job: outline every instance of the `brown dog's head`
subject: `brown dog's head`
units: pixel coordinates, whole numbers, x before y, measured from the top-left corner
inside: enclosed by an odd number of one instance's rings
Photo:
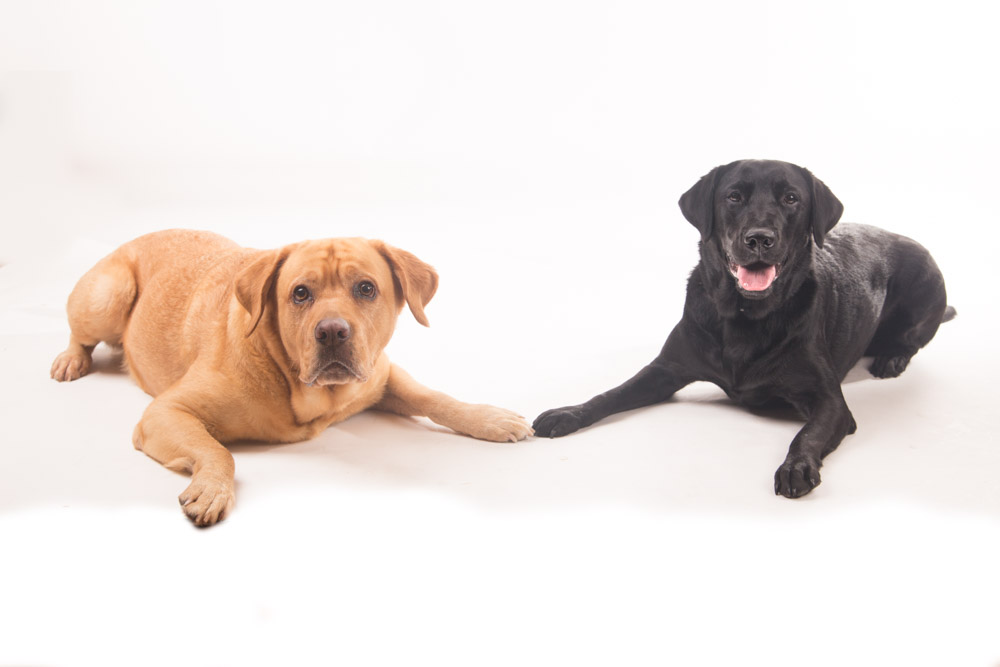
[[[437,290],[438,278],[434,269],[411,254],[381,242],[362,239],[330,239],[296,244],[263,253],[237,275],[234,292],[239,302],[251,317],[246,335],[270,335],[279,339],[292,369],[304,384],[325,385],[366,381],[372,374],[376,361],[392,335],[398,315],[405,301],[419,323],[428,325],[423,309]]]

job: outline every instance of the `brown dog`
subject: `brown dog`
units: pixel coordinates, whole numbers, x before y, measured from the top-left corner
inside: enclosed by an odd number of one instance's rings
[[[489,441],[517,441],[532,433],[524,419],[512,412],[487,405],[470,405],[421,386],[383,354],[405,301],[419,323],[428,325],[423,309],[438,288],[436,271],[413,255],[376,240],[342,239],[304,242],[269,251],[245,249],[216,234],[175,229],[143,236],[118,248],[83,276],[69,298],[70,345],[54,360],[50,375],[58,381],[75,380],[90,371],[92,349],[100,342],[122,347],[130,374],[154,399],[134,431],[134,446],[171,469],[192,473],[192,481],[179,498],[185,512],[196,525],[211,525],[224,518],[234,504],[234,460],[222,443],[243,440],[290,442],[309,439],[330,425],[371,407],[409,416],[425,416],[456,431]]]

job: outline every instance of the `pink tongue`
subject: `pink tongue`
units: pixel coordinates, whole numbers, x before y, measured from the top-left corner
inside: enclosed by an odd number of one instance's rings
[[[737,277],[740,285],[747,291],[761,291],[767,289],[773,281],[776,275],[776,269],[774,265],[771,265],[759,270],[751,270],[742,266],[738,266],[737,271]]]

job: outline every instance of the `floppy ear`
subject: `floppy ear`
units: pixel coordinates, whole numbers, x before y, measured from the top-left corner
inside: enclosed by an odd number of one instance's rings
[[[843,212],[843,205],[826,185],[804,168],[803,171],[812,184],[812,203],[810,224],[814,240],[817,246],[822,248],[826,234],[837,224]]]
[[[273,291],[278,274],[290,251],[289,247],[269,251],[261,251],[259,256],[241,270],[237,275],[234,282],[234,294],[241,305],[250,315],[250,324],[245,334],[247,338],[254,332],[262,317],[269,295]]]
[[[423,309],[435,294],[438,286],[438,276],[434,269],[411,253],[391,246],[381,241],[370,241],[376,250],[385,258],[392,270],[393,275],[399,289],[397,293],[404,298],[416,320],[425,327],[430,325],[424,313]]]
[[[724,167],[718,166],[701,178],[698,182],[682,195],[678,203],[685,218],[700,231],[702,241],[707,241],[711,235],[714,221],[715,208],[714,201],[714,193],[718,177]]]

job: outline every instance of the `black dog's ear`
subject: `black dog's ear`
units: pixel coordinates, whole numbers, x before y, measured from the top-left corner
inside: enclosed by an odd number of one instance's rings
[[[685,218],[700,231],[702,241],[707,241],[712,232],[715,210],[714,193],[718,177],[724,167],[720,165],[701,178],[698,182],[682,195],[678,203]]]
[[[826,234],[837,224],[843,212],[843,205],[827,186],[820,180],[814,176],[807,169],[801,169],[811,183],[812,189],[812,204],[810,224],[814,240],[817,246],[822,248]]]

